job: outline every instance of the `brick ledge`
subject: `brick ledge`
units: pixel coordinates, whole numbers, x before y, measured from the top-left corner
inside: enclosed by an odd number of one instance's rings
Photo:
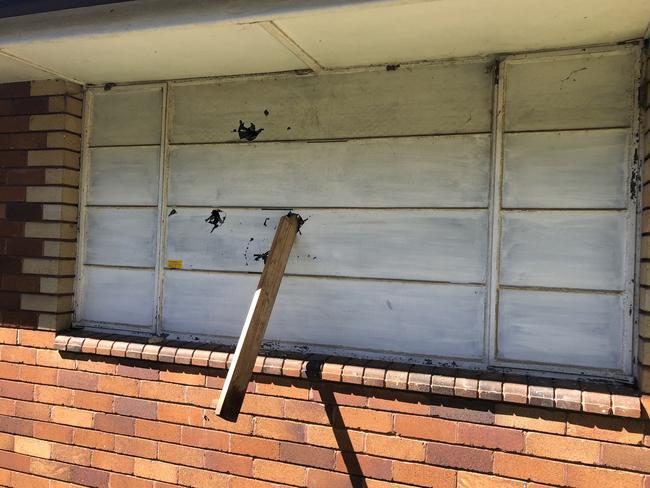
[[[338,382],[368,386],[485,400],[631,418],[641,418],[641,399],[638,391],[626,387],[585,382],[542,378],[495,373],[365,360],[358,360],[311,354],[303,356],[258,356],[253,372],[273,375]],[[233,355],[232,350],[206,343],[174,341],[155,343],[149,338],[74,330],[55,336],[54,349],[65,352],[92,354],[221,369],[229,368]]]

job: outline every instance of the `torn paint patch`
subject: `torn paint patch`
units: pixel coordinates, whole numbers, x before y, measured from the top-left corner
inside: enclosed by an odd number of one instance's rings
[[[205,219],[205,223],[206,222],[212,225],[211,233],[217,228],[224,224],[226,220],[226,214],[220,209],[213,209],[209,217]]]
[[[265,265],[268,259],[269,251],[266,251],[266,252],[258,254],[254,254],[254,257],[255,261],[263,261]]]
[[[255,241],[254,240],[253,236],[252,238],[251,236],[247,244],[244,252],[245,264],[247,267],[248,265],[248,252],[250,248],[251,242]]]
[[[309,218],[307,218],[303,219],[300,214],[295,213],[291,211],[289,211],[287,215],[287,217],[296,216],[298,221],[297,232],[302,235],[301,230],[301,229],[305,222],[309,220]]]
[[[233,132],[237,132],[240,140],[254,141],[258,136],[264,129],[263,128],[257,129],[256,128],[255,124],[251,122],[249,127],[245,126],[242,120],[240,120],[238,128],[233,130]]]

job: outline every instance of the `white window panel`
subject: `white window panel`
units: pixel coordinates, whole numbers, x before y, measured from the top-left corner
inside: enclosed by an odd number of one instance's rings
[[[503,217],[500,281],[502,285],[534,286],[608,290],[622,290],[625,285],[624,279],[625,271],[626,217],[623,212],[537,212],[504,212]]]
[[[83,278],[84,287],[83,292],[84,296],[81,312],[81,319],[84,324],[103,323],[112,325],[119,324],[123,325],[149,328],[153,325],[154,307],[154,288],[155,276],[153,270],[124,269],[120,268],[85,266]]]
[[[488,223],[487,210],[308,210],[294,209],[307,219],[302,235],[297,235],[286,270],[288,274],[322,275],[460,282],[485,282],[486,267]],[[167,259],[182,260],[184,268],[229,271],[262,271],[263,262],[253,256],[269,251],[279,218],[287,212],[234,209],[225,208],[226,222],[215,230],[205,220],[210,214],[210,208],[181,208],[168,219]]]
[[[157,205],[159,181],[160,147],[136,147],[106,147],[89,149],[89,176],[87,191],[87,204],[92,205]]]
[[[491,124],[492,94],[492,74],[488,63],[479,62],[408,67],[404,66],[394,71],[378,70],[353,73],[336,73],[298,76],[282,75],[194,84],[181,84],[172,88],[171,143],[239,141],[237,130],[240,119],[246,124],[255,123],[257,129],[264,129],[257,140],[295,140],[407,135],[489,132]]]
[[[274,206],[373,207],[487,207],[490,163],[490,135],[460,135],[454,136],[361,140],[332,143],[287,143],[181,146],[174,147],[171,152],[169,205]]]
[[[231,344],[239,336],[263,263],[255,258],[269,249],[279,217],[292,209],[308,219],[294,246],[266,337],[272,347],[393,360],[504,367],[631,379],[634,232],[636,199],[630,193],[631,162],[637,140],[634,102],[638,47],[618,47],[511,56],[500,63],[496,88],[492,60],[406,65],[392,71],[376,68],[309,75],[277,74],[90,90],[87,107],[86,180],[82,199],[79,286],[76,317],[81,324],[209,337]],[[252,142],[239,139],[239,121],[263,129]],[[214,208],[226,213],[226,223],[213,231],[205,220]]]
[[[344,347],[349,350],[365,350],[380,353],[412,354],[473,359],[479,359],[483,352],[483,327],[485,291],[484,287],[403,283],[293,277],[285,276],[265,338],[270,341],[290,342],[310,346]],[[167,271],[165,280],[164,331],[239,337],[259,276],[247,274],[228,274],[184,271]]]
[[[121,266],[154,267],[156,260],[156,245],[157,209],[111,208],[91,207],[87,209],[86,231],[87,237],[85,263]]]
[[[130,89],[126,90],[115,88],[109,91],[94,91],[93,98],[92,126],[90,144],[92,146],[111,146],[160,144],[162,117],[162,88],[145,88],[141,90]]]
[[[525,364],[536,363],[605,369],[621,369],[621,348],[624,328],[623,323],[624,310],[622,297],[617,295],[518,290],[501,290],[499,304],[498,347],[498,358],[515,361]]]
[[[536,60],[532,58],[507,63],[505,101],[505,131],[519,131],[627,127],[630,123],[634,97],[634,84],[636,61],[638,49],[629,48],[604,53],[573,56],[548,56]]]
[[[526,133],[506,134],[504,138],[504,162],[503,207],[510,208],[626,208],[628,201],[626,189],[630,131],[625,129],[601,130]]]

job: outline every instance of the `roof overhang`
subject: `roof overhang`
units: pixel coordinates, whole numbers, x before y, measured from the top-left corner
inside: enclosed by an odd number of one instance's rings
[[[320,71],[360,66],[458,58],[622,42],[647,36],[650,17],[650,2],[642,0],[449,0],[236,0],[179,2],[175,0],[134,0],[122,2],[0,18],[0,82],[6,82],[61,77],[87,84],[175,79],[302,70]],[[70,0],[69,4],[84,4],[83,0]]]

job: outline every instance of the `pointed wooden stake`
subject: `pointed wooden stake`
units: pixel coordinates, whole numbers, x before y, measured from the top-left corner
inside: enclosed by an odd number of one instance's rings
[[[243,329],[216,408],[216,414],[225,420],[236,421],[238,416],[261,344],[266,330],[294,240],[298,230],[300,217],[295,214],[290,214],[281,218],[259,282],[247,315]]]

